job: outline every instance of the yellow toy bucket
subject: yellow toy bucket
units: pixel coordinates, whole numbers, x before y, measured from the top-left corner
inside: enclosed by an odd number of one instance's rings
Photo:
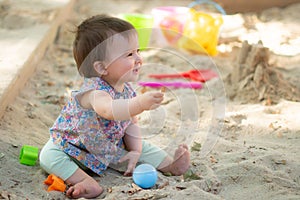
[[[223,24],[223,20],[221,15],[217,15],[213,16],[213,15],[207,13],[199,12],[191,8],[190,11],[189,16],[184,27],[183,33],[183,37],[180,38],[177,43],[178,47],[185,49],[193,53],[207,53],[210,55],[217,55],[217,47],[219,35],[219,31],[222,24]]]
[[[119,15],[120,18],[125,20],[132,24],[135,28],[136,29],[138,34],[139,40],[140,49],[142,50],[147,48],[150,40],[152,31],[153,23],[153,18],[151,15],[132,13],[127,13]]]

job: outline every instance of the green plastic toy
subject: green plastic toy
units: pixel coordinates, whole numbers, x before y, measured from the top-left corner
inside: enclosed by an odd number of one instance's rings
[[[35,165],[36,162],[38,158],[38,155],[39,151],[37,147],[26,145],[24,145],[21,150],[20,153],[19,160],[21,164],[32,166]]]

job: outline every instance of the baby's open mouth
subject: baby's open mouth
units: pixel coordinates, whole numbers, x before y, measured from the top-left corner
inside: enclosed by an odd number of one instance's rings
[[[135,73],[138,73],[139,72],[139,68],[137,68],[133,69],[134,74]]]

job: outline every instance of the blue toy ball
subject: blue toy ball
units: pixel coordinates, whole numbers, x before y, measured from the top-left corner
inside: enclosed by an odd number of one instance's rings
[[[158,178],[156,169],[151,165],[149,164],[142,164],[138,166],[137,166],[133,172],[133,179],[134,183],[144,189],[150,188],[154,186]]]

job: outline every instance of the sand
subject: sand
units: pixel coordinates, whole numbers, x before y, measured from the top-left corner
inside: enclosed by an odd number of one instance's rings
[[[257,13],[244,13],[229,15],[220,37],[219,54],[214,57],[203,55],[193,55],[176,48],[168,47],[143,51],[144,67],[140,77],[141,81],[152,80],[147,75],[153,73],[170,73],[186,71],[192,69],[211,69],[218,73],[219,77],[206,82],[202,90],[180,89],[166,89],[165,99],[161,107],[153,111],[142,113],[139,117],[144,137],[165,149],[168,153],[173,154],[177,144],[184,142],[189,145],[191,152],[191,167],[187,174],[178,177],[168,176],[159,173],[159,179],[153,188],[145,190],[134,189],[132,179],[112,170],[107,170],[102,177],[94,176],[105,189],[105,193],[98,199],[133,199],[137,200],[148,199],[208,199],[212,200],[231,199],[279,199],[300,199],[300,193],[300,109],[299,94],[300,58],[299,43],[300,29],[299,12],[300,4],[295,4],[286,8],[273,8]],[[19,164],[19,153],[22,145],[33,145],[41,149],[49,137],[48,129],[53,123],[72,89],[77,88],[81,80],[77,73],[71,50],[73,36],[71,32],[76,24],[87,16],[102,12],[116,15],[123,12],[138,12],[149,13],[153,7],[164,5],[163,2],[149,1],[144,5],[139,1],[127,1],[121,4],[116,0],[100,4],[93,1],[79,1],[74,8],[74,13],[61,28],[55,43],[49,47],[44,58],[40,63],[36,72],[15,101],[10,104],[0,122],[0,199],[67,199],[61,192],[47,192],[43,182],[48,175],[39,167],[38,161],[34,167]],[[246,39],[255,47],[261,39],[264,47],[268,48],[268,57],[263,57],[254,65],[257,73],[250,71],[236,79],[232,78],[238,75],[242,44]],[[262,77],[270,77],[269,70],[256,70],[261,67],[271,69],[284,85],[269,81],[263,82]],[[178,1],[178,5],[188,5],[183,1]],[[139,94],[142,88],[134,84]],[[253,60],[248,53],[245,58]],[[270,90],[262,89],[264,86]],[[273,91],[281,91],[280,94]],[[253,84],[258,84],[256,88]]]

